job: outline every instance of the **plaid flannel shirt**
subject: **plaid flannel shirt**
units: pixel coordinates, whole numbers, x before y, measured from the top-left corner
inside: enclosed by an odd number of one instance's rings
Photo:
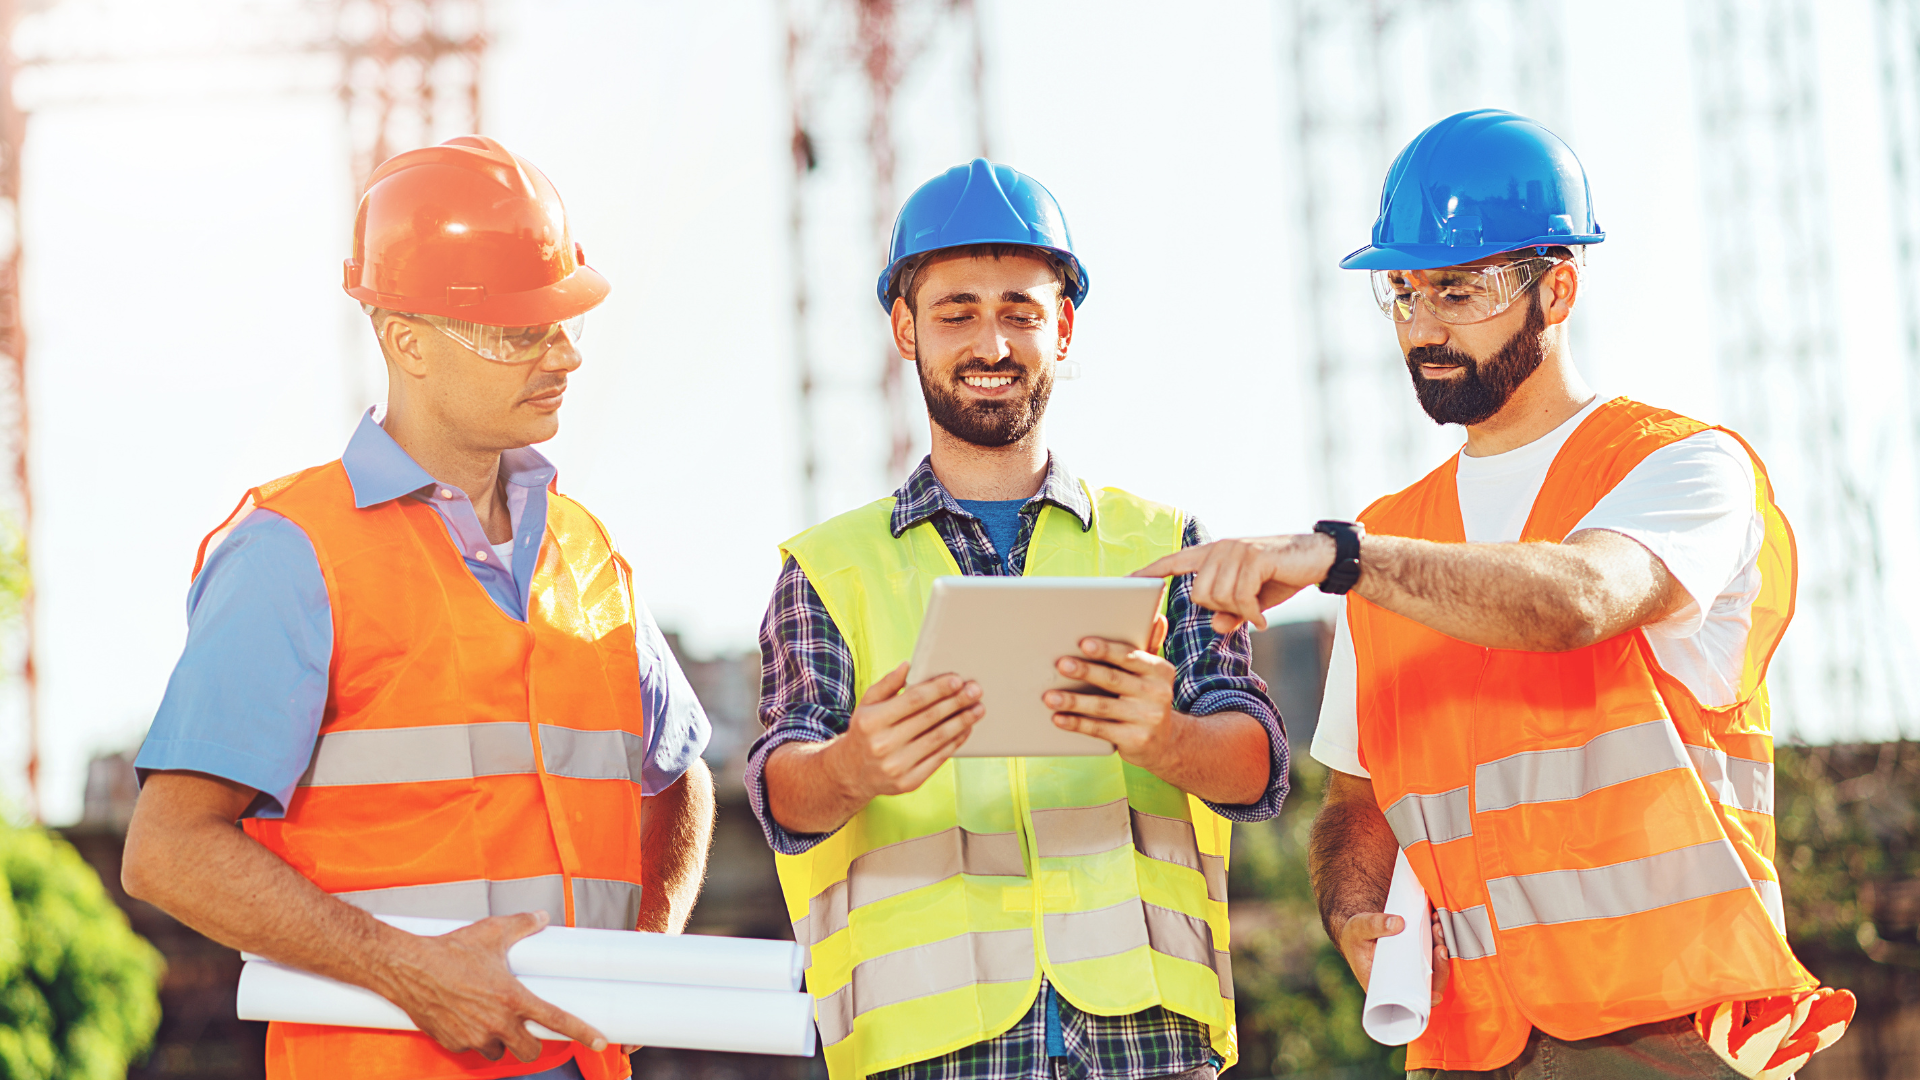
[[[1189,1071],[1207,1063],[1213,1056],[1205,1025],[1160,1007],[1117,1018],[1081,1013],[1043,983],[1032,1009],[1006,1033],[951,1054],[878,1074],[885,1080],[1137,1080]],[[843,732],[855,705],[852,653],[810,582],[792,559],[786,560],[760,631],[763,667],[759,714],[765,730],[750,752],[745,779],[751,805],[773,849],[786,855],[804,852],[831,834],[797,834],[782,827],[768,811],[764,775],[768,755],[785,742],[824,742]],[[1174,579],[1164,655],[1176,668],[1175,708],[1195,717],[1236,710],[1256,718],[1269,733],[1270,781],[1259,802],[1243,806],[1207,804],[1229,820],[1251,822],[1276,817],[1288,790],[1288,750],[1284,729],[1263,681],[1251,671],[1249,634],[1244,627],[1222,642],[1210,627],[1211,613],[1191,603],[1191,578]],[[1049,502],[1075,515],[1084,530],[1091,527],[1092,508],[1084,488],[1055,456],[1040,491],[1022,507],[1018,538],[1004,565],[982,524],[946,491],[925,459],[898,490],[890,525],[893,535],[930,520],[965,575],[1021,575],[1039,509]],[[1203,527],[1188,517],[1182,546],[1206,542]],[[1048,1013],[1058,1018],[1052,1043],[1065,1054],[1048,1054]]]

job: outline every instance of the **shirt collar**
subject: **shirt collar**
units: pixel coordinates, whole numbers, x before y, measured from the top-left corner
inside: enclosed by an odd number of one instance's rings
[[[910,528],[942,511],[964,517],[972,517],[945,488],[933,472],[930,456],[923,459],[894,495],[896,501],[889,526],[896,539]],[[1081,524],[1083,532],[1092,527],[1092,506],[1083,487],[1057,455],[1050,453],[1047,473],[1040,490],[1023,504],[1021,513],[1036,512],[1041,504],[1051,503],[1073,514]]]
[[[342,463],[354,492],[356,508],[362,509],[410,494],[437,482],[380,425],[385,409],[375,406],[363,416],[342,456]],[[542,454],[530,446],[502,452],[501,473],[508,483],[531,488],[548,486],[558,471]]]

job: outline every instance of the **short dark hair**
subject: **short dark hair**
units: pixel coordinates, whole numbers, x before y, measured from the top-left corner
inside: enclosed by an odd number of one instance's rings
[[[1025,244],[994,242],[943,248],[907,257],[896,264],[889,285],[888,298],[900,297],[905,300],[911,312],[917,316],[917,296],[920,272],[932,261],[953,257],[1036,258],[1048,264],[1060,284],[1062,298],[1068,298],[1078,290],[1079,276],[1076,264],[1049,249]]]

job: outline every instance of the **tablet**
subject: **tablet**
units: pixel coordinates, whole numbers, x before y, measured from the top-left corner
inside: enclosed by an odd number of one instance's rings
[[[1155,615],[1161,610],[1166,584],[1163,579],[1140,578],[959,576],[938,578],[933,585],[909,669],[909,686],[949,671],[980,684],[985,714],[955,755],[965,757],[1087,756],[1114,752],[1111,742],[1056,727],[1040,695],[1051,688],[1106,693],[1058,673],[1054,663],[1062,656],[1080,656],[1078,642],[1089,635],[1146,647]]]

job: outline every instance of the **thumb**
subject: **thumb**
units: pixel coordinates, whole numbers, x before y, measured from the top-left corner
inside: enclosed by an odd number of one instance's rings
[[[1156,614],[1151,630],[1146,652],[1156,655],[1160,654],[1168,633],[1168,620],[1164,614]]]
[[[871,685],[860,701],[864,705],[875,705],[885,702],[898,694],[905,687],[909,664],[904,662]]]

